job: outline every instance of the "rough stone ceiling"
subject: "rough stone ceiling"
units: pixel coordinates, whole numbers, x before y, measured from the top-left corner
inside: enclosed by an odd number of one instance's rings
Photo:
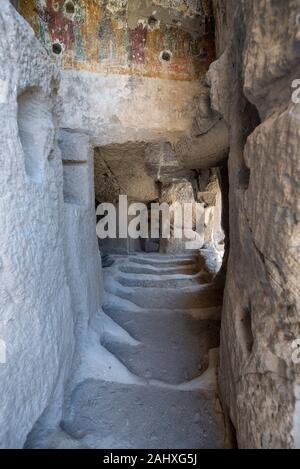
[[[120,144],[115,144],[95,149],[94,163],[95,165],[95,187],[96,199],[99,201],[117,202],[119,194],[127,194],[129,199],[137,201],[148,201],[155,200],[158,196],[158,188],[154,180],[147,173],[145,159],[145,155],[146,143],[130,143]]]
[[[160,196],[159,187],[159,183],[166,185],[178,182],[183,182],[191,181],[195,176],[195,172],[181,167],[178,162],[171,144],[167,142],[145,143],[147,142],[129,142],[122,144],[113,144],[95,148],[94,155],[95,181],[95,189],[96,199],[100,202],[108,202],[117,203],[119,195],[127,195],[130,200],[148,202],[155,200]]]

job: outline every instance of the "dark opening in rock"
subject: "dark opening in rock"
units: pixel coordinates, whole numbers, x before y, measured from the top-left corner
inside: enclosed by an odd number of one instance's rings
[[[241,331],[243,335],[244,341],[245,346],[249,354],[250,353],[251,353],[253,348],[254,340],[254,339],[252,331],[252,314],[251,305],[242,308],[242,312],[241,319],[242,329]]]
[[[62,48],[61,44],[58,43],[54,43],[52,47],[53,54],[54,53],[58,55],[61,54],[62,50]]]
[[[241,168],[239,172],[239,180],[240,188],[246,190],[248,189],[249,185],[251,172],[249,168],[245,166]]]
[[[171,59],[171,53],[167,51],[163,51],[161,55],[162,60],[166,61],[170,61]]]
[[[75,8],[74,4],[70,1],[66,3],[65,8],[66,13],[70,14],[74,14],[75,12]]]
[[[154,26],[156,25],[158,20],[152,15],[148,18],[148,22],[149,26],[153,27]]]

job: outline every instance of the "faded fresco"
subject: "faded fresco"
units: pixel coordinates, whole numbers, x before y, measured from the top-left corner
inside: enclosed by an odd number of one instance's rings
[[[192,80],[200,78],[214,59],[212,14],[210,10],[208,1],[165,0],[20,0],[18,9],[31,25],[50,55],[55,59],[61,61],[64,67],[81,69],[102,73],[132,74],[143,76],[182,80]]]

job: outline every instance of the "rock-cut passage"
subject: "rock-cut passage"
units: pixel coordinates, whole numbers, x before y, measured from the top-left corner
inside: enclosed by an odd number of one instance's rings
[[[45,442],[34,443],[36,447],[67,448],[176,448],[224,448],[224,422],[216,392],[216,368],[218,357],[220,310],[220,294],[213,284],[204,283],[204,271],[199,273],[198,256],[180,257],[157,255],[140,255],[131,257],[109,256],[104,267],[105,301],[103,306],[104,316],[110,325],[99,340],[110,358],[107,374],[95,372],[95,376],[79,381],[73,389],[60,428]],[[110,370],[119,367],[119,372]]]

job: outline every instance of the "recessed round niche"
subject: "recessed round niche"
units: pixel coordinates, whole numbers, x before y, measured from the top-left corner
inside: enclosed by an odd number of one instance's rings
[[[170,62],[172,57],[172,55],[171,51],[165,50],[163,51],[162,51],[160,55],[160,59],[165,62]]]
[[[52,50],[54,54],[58,55],[62,53],[62,45],[60,43],[56,42],[52,44]]]
[[[30,180],[35,183],[42,183],[45,171],[45,164],[50,155],[53,148],[54,136],[54,125],[53,121],[51,99],[40,89],[35,87],[31,87],[18,96],[17,104],[18,108],[17,119],[20,143],[22,148],[24,161],[25,171]]]
[[[72,15],[75,13],[75,6],[73,2],[71,1],[67,1],[65,5],[65,10],[67,14]]]
[[[152,27],[156,26],[158,20],[152,15],[148,18],[148,25]]]

